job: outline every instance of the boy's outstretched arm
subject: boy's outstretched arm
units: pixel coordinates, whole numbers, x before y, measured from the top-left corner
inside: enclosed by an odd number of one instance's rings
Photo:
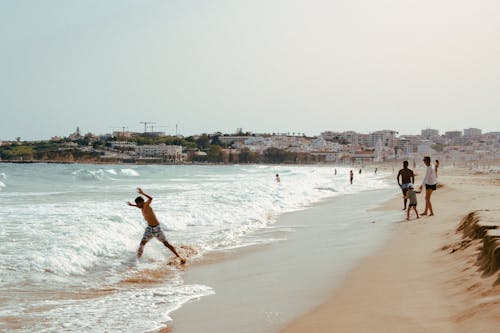
[[[127,202],[128,205],[133,207],[137,207],[137,205],[130,203],[132,202]]]
[[[151,196],[143,192],[144,191],[140,188],[137,188],[137,192],[140,194],[145,196],[146,198],[147,196],[148,201],[146,202],[150,202],[154,199]]]

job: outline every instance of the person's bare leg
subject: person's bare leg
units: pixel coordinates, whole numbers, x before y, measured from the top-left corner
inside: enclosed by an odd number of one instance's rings
[[[427,189],[426,188],[425,197],[425,206],[424,211],[419,214],[422,215],[427,215],[427,213],[429,209],[429,191],[431,190]]]
[[[141,241],[141,242],[138,249],[137,254],[137,258],[140,258],[142,256],[144,247],[146,245],[147,241]]]
[[[170,249],[177,257],[181,259],[181,263],[183,264],[185,263],[185,259],[181,257],[180,256],[175,249],[169,242],[165,240],[163,243],[166,247]]]
[[[409,218],[411,207],[408,207],[407,212],[407,216],[406,220],[410,221],[409,220]]]
[[[417,217],[416,216],[417,220],[419,218],[419,214],[415,205],[413,208],[415,212]]]
[[[430,201],[433,191],[434,190],[430,189],[426,191],[426,201],[428,201],[428,205],[429,211],[430,212],[429,216],[433,216],[434,215],[431,200]]]

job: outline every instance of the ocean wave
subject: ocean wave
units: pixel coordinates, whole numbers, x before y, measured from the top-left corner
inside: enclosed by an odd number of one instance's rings
[[[121,169],[117,170],[113,169],[105,169],[104,171],[112,175],[117,176],[137,177],[141,175],[135,170],[133,169]]]
[[[214,248],[221,249],[238,247],[246,242],[245,237],[274,223],[279,214],[304,208],[313,203],[329,197],[385,187],[384,182],[370,175],[358,176],[351,187],[346,177],[334,177],[330,168],[302,166],[298,167],[238,166],[229,168],[217,167],[178,166],[166,168],[162,166],[139,166],[131,168],[71,165],[65,165],[63,174],[60,167],[40,165],[34,174],[32,169],[27,169],[14,180],[22,179],[26,185],[21,192],[23,199],[14,201],[0,212],[0,220],[6,220],[0,238],[0,249],[9,256],[6,262],[19,273],[16,277],[5,276],[5,280],[17,283],[31,279],[34,271],[42,274],[47,281],[70,280],[74,277],[85,279],[88,274],[98,274],[105,279],[117,278],[121,273],[123,258],[135,255],[145,227],[140,210],[126,206],[125,202],[133,199],[137,194],[134,189],[139,186],[154,197],[153,207],[168,240],[174,244],[188,244],[196,247],[201,255]],[[145,249],[143,259],[152,266],[167,261],[172,254],[158,240],[151,240]],[[275,173],[282,175],[281,183],[275,183]],[[47,195],[47,188],[51,188],[58,195]],[[15,189],[13,177],[7,185]],[[134,184],[137,176],[142,174],[139,184]],[[31,246],[27,248],[21,245],[27,243]],[[51,182],[51,187],[47,187],[47,180]],[[87,283],[95,283],[90,277]],[[0,272],[0,281],[4,276]]]
[[[95,181],[114,180],[118,180],[121,176],[130,177],[135,177],[140,175],[133,170],[125,169],[121,170],[109,169],[100,169],[94,170],[82,169],[78,169],[80,170],[73,171],[72,174],[76,179],[86,181]]]
[[[90,180],[103,180],[110,179],[109,173],[102,169],[94,170],[82,169],[78,169],[80,170],[73,171],[72,174],[74,176],[78,179],[87,181]]]
[[[121,176],[122,175],[133,177],[139,177],[140,175],[136,170],[132,169],[121,169],[120,172]]]

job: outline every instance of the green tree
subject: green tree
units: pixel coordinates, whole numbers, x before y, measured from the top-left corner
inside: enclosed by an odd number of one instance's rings
[[[223,162],[224,158],[223,151],[222,153],[222,148],[218,145],[211,145],[208,151],[207,156],[207,160],[212,163]]]
[[[238,157],[240,163],[252,163],[256,162],[256,155],[253,151],[252,153],[249,148],[246,147],[242,149],[241,150]]]
[[[23,145],[10,145],[1,150],[1,155],[2,159],[11,160],[16,160],[20,159],[27,160],[33,159],[34,157],[35,150],[34,150],[33,146]]]
[[[435,144],[431,146],[431,148],[438,152],[442,152],[444,150],[444,146],[445,145],[441,144],[437,143],[439,144]]]
[[[208,149],[210,145],[210,140],[207,134],[202,134],[195,142],[198,148],[201,149]]]
[[[290,159],[289,153],[283,150],[276,148],[271,147],[273,148],[269,148],[264,151],[264,158],[265,162],[272,163],[283,163],[288,160]]]

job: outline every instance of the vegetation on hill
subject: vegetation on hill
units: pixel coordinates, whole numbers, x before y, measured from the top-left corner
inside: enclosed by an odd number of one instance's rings
[[[262,154],[255,153],[247,148],[237,149],[231,149],[230,144],[221,142],[219,134],[213,135],[203,134],[199,136],[182,138],[173,136],[165,136],[161,137],[144,134],[128,138],[118,138],[99,139],[86,135],[75,140],[71,140],[67,138],[47,141],[29,142],[14,142],[0,147],[0,159],[6,161],[43,161],[66,162],[99,162],[106,151],[112,151],[112,143],[116,141],[124,141],[134,143],[138,145],[157,145],[161,144],[182,146],[188,157],[188,161],[203,163],[301,163],[319,162],[318,157],[305,153],[295,153],[276,148],[269,148]],[[122,148],[117,152],[126,153],[134,148]],[[202,155],[196,152],[203,152]]]

